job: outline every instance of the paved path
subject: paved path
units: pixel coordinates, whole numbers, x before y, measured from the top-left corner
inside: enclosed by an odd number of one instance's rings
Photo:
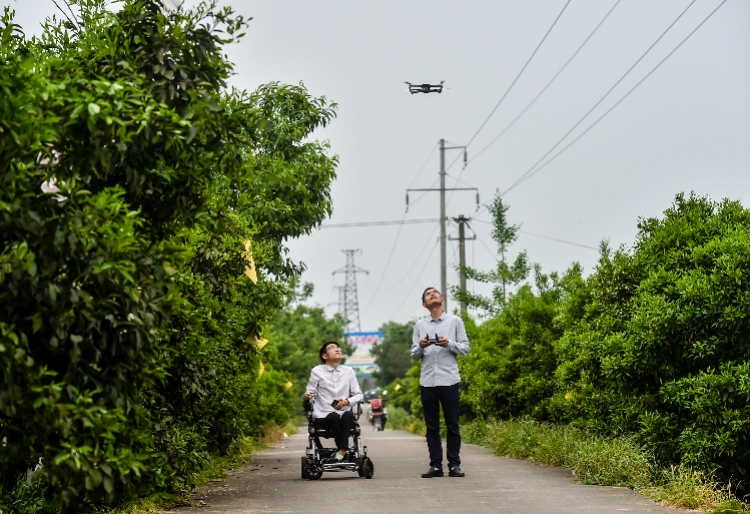
[[[275,446],[257,454],[250,465],[232,472],[230,478],[200,489],[195,496],[195,500],[203,500],[209,507],[200,509],[180,508],[169,512],[178,513],[312,513],[403,514],[428,512],[537,514],[544,513],[606,514],[611,513],[680,513],[689,511],[661,507],[653,501],[626,488],[591,486],[575,483],[570,472],[561,468],[538,466],[526,461],[495,457],[485,448],[472,445],[463,445],[462,458],[466,478],[441,478],[423,479],[418,476],[428,468],[426,443],[423,438],[400,431],[387,430],[377,433],[363,423],[363,438],[375,466],[375,477],[370,480],[359,478],[355,472],[327,473],[318,481],[301,480],[300,475],[300,460],[306,445],[306,428]]]

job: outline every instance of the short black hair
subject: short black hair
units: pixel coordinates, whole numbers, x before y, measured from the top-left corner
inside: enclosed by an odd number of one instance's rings
[[[442,297],[442,294],[437,288],[433,287],[427,287],[423,292],[421,298],[422,303],[424,303],[425,299],[425,295],[429,290],[433,290],[437,291]]]
[[[323,355],[327,352],[327,348],[330,344],[334,344],[338,347],[340,348],[340,346],[338,342],[334,341],[329,341],[324,343],[320,349],[319,353],[319,357],[322,363],[326,363],[326,359],[323,359]]]

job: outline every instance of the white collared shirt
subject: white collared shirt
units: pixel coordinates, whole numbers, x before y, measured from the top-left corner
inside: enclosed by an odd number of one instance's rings
[[[413,360],[423,360],[420,381],[420,385],[425,387],[450,386],[460,382],[460,378],[457,360],[457,355],[467,355],[471,349],[463,321],[459,316],[444,313],[436,320],[429,316],[419,320],[414,327],[412,346],[410,352]],[[447,347],[441,347],[433,344],[423,349],[420,345],[420,341],[426,334],[430,337],[443,336],[449,340]]]
[[[332,411],[341,415],[362,400],[363,396],[353,368],[341,365],[335,368],[323,364],[312,368],[306,391],[314,394],[313,417],[318,418],[326,418]],[[331,405],[333,400],[348,399],[349,405],[340,410],[336,410]]]

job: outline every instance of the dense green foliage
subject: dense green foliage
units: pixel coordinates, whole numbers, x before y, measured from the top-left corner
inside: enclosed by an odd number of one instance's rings
[[[478,327],[468,322],[467,329],[472,346],[470,357],[461,360],[461,374],[465,392],[462,397],[465,413],[471,412],[478,417],[493,416],[503,418],[528,415],[541,419],[548,419],[552,416],[551,397],[556,390],[555,373],[557,366],[557,355],[554,344],[562,335],[562,327],[556,322],[560,301],[580,279],[580,267],[574,266],[561,279],[556,274],[544,275],[537,266],[535,270],[536,294],[531,285],[524,285],[510,296],[501,312]]]
[[[323,307],[311,307],[302,303],[312,295],[312,284],[306,284],[301,293],[290,295],[288,305],[273,317],[264,333],[274,343],[270,351],[277,355],[277,367],[288,372],[297,397],[303,395],[309,379],[311,369],[320,364],[319,351],[324,342],[338,341],[345,355],[350,355],[354,349],[344,342],[344,319],[338,314],[331,318],[326,317]]]
[[[381,386],[387,385],[397,379],[405,377],[412,364],[410,353],[413,331],[413,324],[401,324],[393,322],[389,322],[381,326],[379,330],[383,333],[383,341],[378,345],[374,346],[371,351],[379,370],[372,374]]]
[[[329,191],[336,163],[325,144],[311,139],[311,132],[333,119],[335,105],[309,96],[304,87],[269,84],[252,93],[226,89],[232,69],[220,49],[239,35],[246,22],[228,10],[204,4],[191,11],[165,9],[157,0],[126,0],[115,13],[106,9],[104,0],[79,0],[79,19],[48,22],[40,39],[26,39],[7,9],[0,23],[0,403],[0,505],[7,507],[19,476],[42,458],[44,466],[36,478],[47,483],[46,495],[64,511],[82,511],[90,504],[139,494],[172,493],[184,490],[213,454],[226,453],[239,437],[260,433],[266,423],[283,423],[291,413],[293,390],[286,385],[293,374],[282,370],[289,351],[265,349],[262,329],[282,307],[302,267],[286,258],[285,240],[307,233],[332,212]]]
[[[639,224],[639,233],[632,251],[621,250],[603,255],[596,271],[578,293],[566,299],[565,316],[570,327],[558,343],[560,396],[567,399],[566,415],[600,431],[636,433],[663,460],[684,462],[740,483],[746,491],[750,486],[750,441],[747,437],[750,413],[750,213],[737,202],[714,203],[704,198],[679,196],[662,219],[643,219]]]
[[[750,490],[750,441],[747,436],[750,418],[750,211],[731,201],[714,202],[704,197],[678,195],[663,217],[640,220],[638,237],[632,248],[610,251],[604,244],[597,268],[585,279],[576,264],[561,277],[553,273],[546,277],[536,268],[534,285],[522,285],[505,299],[495,294],[494,316],[478,326],[467,318],[467,327],[473,351],[459,361],[463,383],[463,410],[464,416],[503,419],[531,416],[537,420],[569,423],[600,435],[634,437],[661,465],[680,464],[717,477],[745,494]],[[415,400],[416,390],[398,401],[404,406]],[[497,215],[495,222],[507,227],[507,220]]]
[[[747,435],[750,418],[750,306],[748,302],[750,287],[750,212],[736,202],[715,203],[705,198],[679,195],[664,217],[640,220],[638,237],[632,249],[612,252],[605,247],[596,270],[584,280],[575,266],[560,281],[552,277],[548,286],[538,280],[536,292],[526,285],[513,294],[499,315],[471,331],[474,351],[461,364],[467,390],[464,399],[477,415],[486,406],[488,415],[504,419],[527,414],[541,420],[568,421],[602,434],[634,434],[661,462],[686,464],[740,484],[747,491],[750,468],[750,444]]]

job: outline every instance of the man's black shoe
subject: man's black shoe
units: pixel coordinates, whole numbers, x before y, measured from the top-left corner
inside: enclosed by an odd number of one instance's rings
[[[464,477],[465,473],[461,471],[460,467],[457,466],[452,468],[449,471],[449,476],[452,477]]]
[[[424,478],[443,477],[444,473],[442,469],[431,467],[427,472],[422,474],[421,477]]]

